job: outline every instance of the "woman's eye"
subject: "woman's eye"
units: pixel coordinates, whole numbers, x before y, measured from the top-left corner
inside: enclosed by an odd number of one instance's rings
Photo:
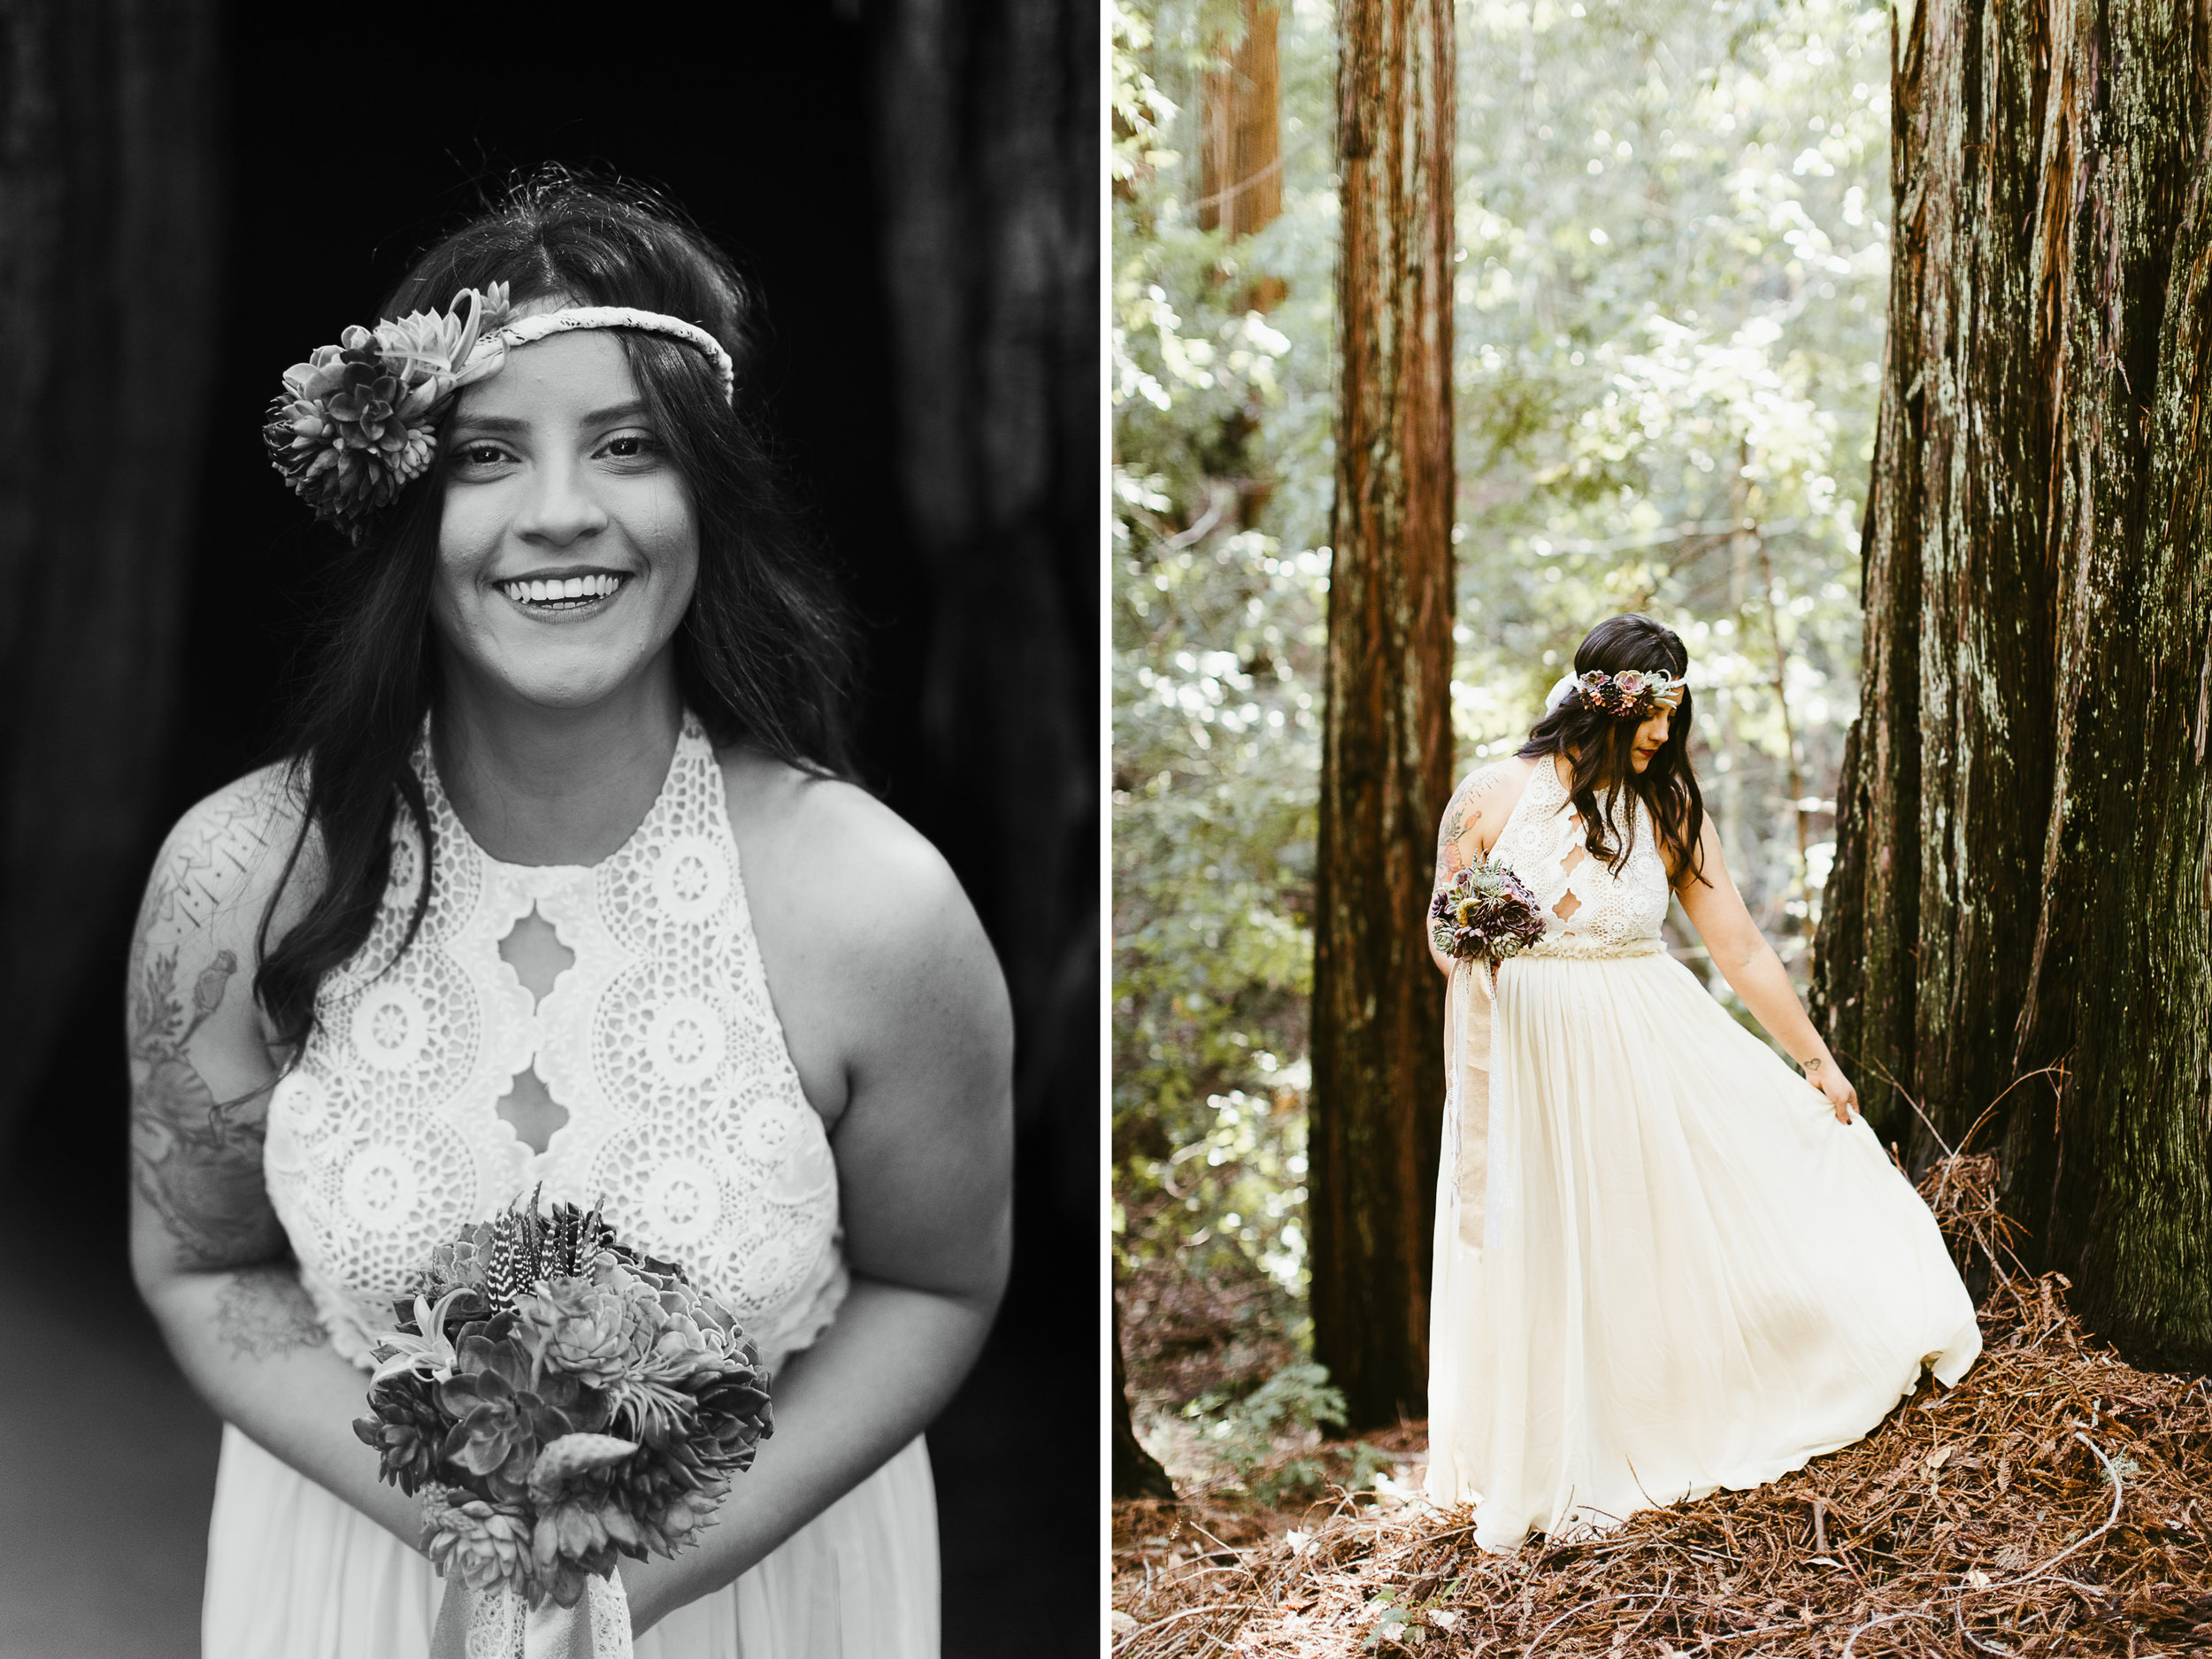
[[[641,458],[650,454],[654,447],[652,440],[644,434],[626,434],[609,439],[604,446],[604,453],[614,458]]]
[[[464,465],[490,465],[498,464],[506,458],[504,451],[495,445],[485,443],[464,444],[456,452],[457,459]]]

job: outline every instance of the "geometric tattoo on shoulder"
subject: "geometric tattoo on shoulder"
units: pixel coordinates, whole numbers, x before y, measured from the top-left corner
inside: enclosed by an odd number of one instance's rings
[[[235,1356],[262,1361],[321,1346],[328,1340],[311,1300],[290,1269],[272,1264],[239,1271],[222,1286],[215,1314],[215,1333],[225,1348]]]

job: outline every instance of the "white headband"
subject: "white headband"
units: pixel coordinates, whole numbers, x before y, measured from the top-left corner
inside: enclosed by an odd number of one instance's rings
[[[558,332],[606,328],[634,328],[677,339],[706,354],[717,366],[726,398],[733,399],[734,365],[723,344],[704,328],[672,316],[624,307],[591,306],[568,309],[529,316],[504,325],[485,334],[478,342],[466,365],[470,371],[493,372],[507,349],[529,344]]]

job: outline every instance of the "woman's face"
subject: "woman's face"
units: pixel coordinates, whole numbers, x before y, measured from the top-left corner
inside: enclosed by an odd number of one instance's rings
[[[694,592],[699,543],[688,493],[649,419],[620,342],[607,330],[578,330],[514,349],[497,372],[462,391],[443,440],[444,490],[433,611],[449,664],[488,690],[549,708],[588,707],[634,681],[662,660]]]
[[[1676,708],[1666,703],[1654,703],[1651,715],[1639,724],[1634,736],[1631,763],[1633,771],[1640,774],[1646,771],[1654,757],[1668,740],[1670,733],[1670,723]]]

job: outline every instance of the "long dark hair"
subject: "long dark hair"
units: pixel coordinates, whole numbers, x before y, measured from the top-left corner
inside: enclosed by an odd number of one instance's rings
[[[507,281],[512,303],[549,297],[584,305],[626,305],[696,321],[723,342],[737,367],[737,403],[726,402],[715,367],[697,349],[660,335],[615,330],[648,411],[690,498],[700,542],[696,585],[674,641],[680,693],[718,746],[742,741],[813,775],[849,776],[848,701],[856,665],[852,632],[827,570],[754,411],[750,380],[761,323],[757,299],[729,259],[676,209],[648,191],[547,169],[424,253],[379,311],[380,318],[447,307],[459,290]],[[260,921],[255,993],[285,1043],[296,1044],[312,1026],[318,984],[359,949],[373,930],[388,879],[395,812],[408,812],[426,853],[402,951],[411,942],[429,900],[432,826],[411,756],[440,688],[431,608],[443,495],[443,463],[408,487],[358,545],[342,554],[288,741],[290,783],[304,810],[282,877]],[[272,922],[313,837],[321,885],[300,920],[272,948]]]
[[[1586,851],[1619,872],[1632,844],[1632,814],[1617,816],[1624,795],[1650,814],[1659,844],[1674,869],[1703,882],[1701,839],[1705,816],[1699,787],[1687,757],[1687,744],[1694,717],[1694,697],[1686,685],[1670,723],[1669,736],[1640,774],[1632,766],[1634,739],[1640,722],[1590,708],[1580,695],[1571,695],[1536,723],[1517,754],[1524,759],[1565,754],[1570,759],[1570,796],[1586,828]],[[1574,657],[1574,672],[1664,672],[1678,680],[1687,672],[1687,651],[1675,632],[1641,614],[1624,614],[1602,622],[1586,634]],[[1601,783],[1606,789],[1601,812],[1595,794]]]

